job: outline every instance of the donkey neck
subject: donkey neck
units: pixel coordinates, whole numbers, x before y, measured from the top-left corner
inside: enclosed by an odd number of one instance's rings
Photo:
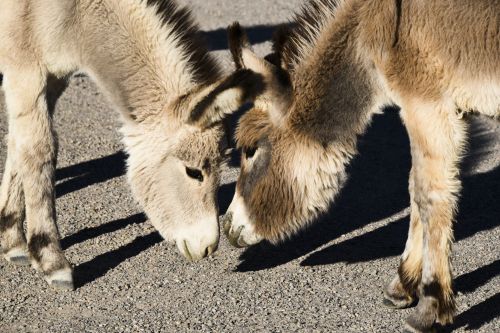
[[[168,103],[180,96],[201,85],[207,85],[215,81],[219,76],[219,66],[203,47],[196,44],[197,27],[193,23],[189,12],[179,8],[169,0],[132,1],[128,0],[105,0],[85,8],[86,16],[81,18],[84,43],[80,49],[82,65],[97,81],[124,115],[140,122],[164,112]]]
[[[288,127],[308,157],[297,158],[295,177],[303,184],[303,198],[308,198],[302,202],[304,214],[300,223],[306,223],[319,212],[326,211],[330,203],[340,191],[347,177],[346,167],[357,152],[357,137],[364,133],[373,115],[385,101],[385,97],[378,83],[376,74],[372,68],[369,59],[359,52],[358,21],[354,7],[345,8],[341,6],[333,19],[323,27],[318,36],[316,44],[311,48],[309,55],[300,61],[295,68],[292,79],[294,84],[295,100],[288,116]]]

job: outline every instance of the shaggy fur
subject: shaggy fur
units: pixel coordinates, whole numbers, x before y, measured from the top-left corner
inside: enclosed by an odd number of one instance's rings
[[[56,101],[66,86],[66,79],[75,71],[84,71],[90,75],[118,109],[123,119],[122,133],[128,155],[128,178],[134,194],[153,224],[165,238],[175,240],[182,254],[194,261],[215,251],[219,237],[216,195],[219,179],[218,171],[222,158],[222,117],[236,110],[247,100],[252,99],[263,89],[253,72],[239,73],[226,78],[221,76],[219,66],[198,41],[197,29],[188,10],[180,7],[172,0],[69,0],[63,1],[41,0],[2,0],[0,7],[0,71],[3,75],[9,125],[8,154],[0,195],[0,225],[2,250],[9,261],[25,264],[30,259],[33,265],[42,271],[50,284],[64,288],[73,288],[70,264],[61,251],[55,219],[54,173],[57,154],[57,144],[52,119]],[[23,229],[23,221],[27,220],[27,241]]]
[[[240,246],[253,244],[263,239],[277,242],[292,235],[312,222],[321,213],[326,211],[346,180],[346,166],[356,153],[357,137],[364,133],[374,113],[380,112],[382,106],[398,104],[410,138],[413,167],[410,176],[411,224],[406,247],[397,276],[386,290],[387,303],[395,307],[407,307],[419,296],[417,309],[406,322],[410,332],[427,332],[436,322],[446,324],[452,321],[455,309],[450,260],[453,222],[460,190],[459,165],[467,135],[463,113],[475,111],[493,117],[500,117],[500,2],[493,0],[468,1],[314,0],[308,3],[292,24],[292,28],[278,33],[274,50],[277,61],[270,62],[258,57],[241,43],[231,46],[243,48],[232,53],[241,55],[241,67],[250,69],[262,75],[266,84],[266,91],[256,99],[254,108],[241,118],[237,132],[237,141],[243,152],[240,175],[235,196],[229,209],[224,228],[233,244]],[[277,78],[280,71],[286,71],[291,79],[288,83]]]

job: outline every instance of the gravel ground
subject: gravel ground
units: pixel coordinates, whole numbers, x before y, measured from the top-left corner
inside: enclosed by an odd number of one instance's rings
[[[132,198],[123,174],[124,163],[120,140],[116,130],[119,126],[116,114],[91,82],[85,76],[75,76],[58,105],[56,126],[60,137],[60,156],[57,177],[57,214],[66,255],[75,266],[77,291],[63,293],[50,290],[41,277],[28,267],[15,267],[2,260],[0,264],[0,332],[147,332],[151,331],[186,332],[398,332],[409,310],[393,311],[381,306],[382,289],[396,271],[399,253],[403,250],[408,224],[408,208],[407,177],[410,166],[408,139],[395,110],[390,110],[378,117],[360,143],[360,154],[351,167],[351,179],[330,214],[296,238],[278,247],[262,244],[247,250],[232,249],[224,238],[216,255],[196,264],[188,263],[177,254],[174,246],[161,241]],[[472,118],[470,154],[464,163],[464,190],[456,231],[456,242],[453,256],[459,314],[453,327],[444,331],[500,332],[500,253],[499,248],[500,222],[500,123],[488,119]],[[229,67],[224,28],[235,19],[249,27],[251,39],[258,44],[257,50],[261,55],[269,50],[269,38],[275,25],[285,21],[303,0],[203,1],[184,1],[192,5],[213,50]],[[237,168],[227,168],[220,193],[222,214],[232,196]],[[6,117],[3,111],[0,115],[0,135],[4,136],[7,130]],[[1,174],[6,154],[6,147],[4,141],[0,145]],[[0,109],[5,109],[4,99],[0,92]]]

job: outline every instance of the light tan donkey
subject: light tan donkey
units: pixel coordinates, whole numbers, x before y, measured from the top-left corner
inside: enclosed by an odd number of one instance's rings
[[[78,70],[89,74],[119,110],[123,119],[122,133],[128,155],[128,177],[133,192],[153,224],[163,237],[176,242],[181,253],[190,260],[197,260],[215,251],[219,241],[218,211],[216,199],[223,145],[222,117],[239,108],[246,98],[252,97],[252,91],[239,86],[247,73],[241,72],[226,78],[222,77],[217,63],[197,41],[197,29],[188,10],[179,7],[169,0],[3,0],[0,4],[0,70],[3,74],[9,126],[8,153],[0,196],[0,226],[2,250],[7,260],[20,264],[31,263],[42,272],[49,284],[65,289],[73,287],[72,269],[60,248],[55,212],[54,175],[57,153],[57,145],[52,120],[55,99],[65,85],[67,76]],[[27,221],[27,238],[23,230],[23,220]]]
[[[357,137],[364,133],[374,113],[380,112],[383,106],[396,104],[401,107],[401,115],[410,137],[413,167],[410,174],[411,222],[407,245],[402,257],[398,273],[387,289],[385,303],[396,308],[408,307],[418,299],[418,305],[406,323],[407,332],[431,332],[437,323],[446,324],[452,322],[455,310],[450,259],[453,238],[452,225],[457,207],[457,198],[460,192],[459,163],[467,137],[466,122],[461,115],[472,111],[495,117],[500,116],[500,0],[337,0],[312,0],[297,15],[290,28],[277,33],[274,45],[275,52],[264,59],[259,58],[252,52],[244,35],[237,24],[230,29],[230,45],[238,68],[246,68],[260,74],[266,85],[265,92],[256,99],[253,109],[241,118],[237,134],[237,143],[243,149],[241,171],[233,201],[225,218],[224,229],[234,246],[247,246],[266,239],[277,243],[302,229],[328,208],[346,180],[346,166],[356,153]]]

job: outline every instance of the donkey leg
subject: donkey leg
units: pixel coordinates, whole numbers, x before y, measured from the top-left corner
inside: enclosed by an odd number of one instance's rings
[[[410,226],[405,249],[401,257],[398,273],[384,291],[384,304],[389,307],[401,309],[411,306],[416,300],[417,289],[421,280],[422,264],[423,236],[423,230],[417,205],[415,201],[414,189],[415,185],[414,174],[413,168],[409,178],[409,189],[411,201]]]
[[[58,230],[56,224],[54,187],[55,179],[55,167],[57,151],[57,144],[52,125],[52,120],[47,101],[47,76],[37,70],[24,70],[12,74],[6,73],[4,82],[9,119],[10,129],[16,140],[14,155],[18,173],[22,181],[25,198],[28,244],[28,248],[33,266],[43,272],[45,278],[49,284],[61,289],[73,289],[72,270],[60,247]]]
[[[459,164],[462,148],[466,138],[466,132],[465,123],[455,117],[454,105],[425,105],[412,108],[404,108],[403,117],[410,137],[414,178],[414,200],[418,208],[423,233],[422,262],[422,275],[418,289],[419,301],[415,310],[407,320],[407,329],[411,332],[431,332],[433,327],[436,322],[444,325],[452,322],[455,310],[454,294],[452,288],[452,279],[450,257],[453,238],[452,223],[454,219],[460,186],[459,175]]]
[[[24,196],[21,179],[17,171],[12,157],[14,144],[12,135],[9,132],[8,145],[8,153],[3,176],[2,185],[0,189],[0,241],[3,253],[5,258],[12,263],[20,265],[30,265],[26,241],[23,228],[23,224],[25,216]]]

